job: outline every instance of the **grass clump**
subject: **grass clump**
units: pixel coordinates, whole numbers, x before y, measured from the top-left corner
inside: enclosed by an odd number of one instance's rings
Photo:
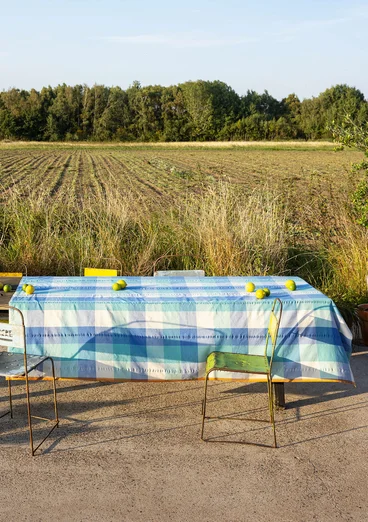
[[[265,186],[261,189],[251,191],[225,182],[219,182],[158,210],[149,209],[136,195],[125,193],[123,197],[116,189],[94,196],[90,194],[82,200],[73,196],[51,199],[41,192],[34,192],[28,196],[13,189],[0,208],[0,271],[19,271],[26,264],[29,275],[80,275],[85,266],[107,267],[122,267],[123,275],[151,275],[155,261],[161,257],[160,268],[184,269],[203,268],[208,275],[299,275],[334,299],[347,318],[352,315],[356,305],[368,299],[365,284],[368,255],[368,230],[358,224],[342,198],[324,197],[323,202],[319,191],[311,191],[308,204],[296,209],[287,193]]]

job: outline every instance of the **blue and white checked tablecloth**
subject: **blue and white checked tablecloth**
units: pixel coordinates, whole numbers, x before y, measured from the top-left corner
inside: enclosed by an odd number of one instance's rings
[[[66,378],[153,380],[197,379],[204,376],[206,357],[213,350],[258,354],[263,353],[269,316],[274,297],[279,297],[283,303],[283,312],[273,372],[276,380],[334,380],[354,382],[349,362],[351,351],[351,333],[333,302],[300,278],[294,278],[298,289],[292,293],[285,288],[286,277],[125,277],[127,289],[115,292],[111,287],[118,277],[24,277],[9,303],[22,311],[25,318],[28,353],[54,356],[58,376]],[[245,284],[251,280],[259,287],[269,287],[271,296],[263,300],[257,300],[254,293],[245,292]],[[28,296],[21,290],[24,281],[35,286],[35,294]],[[15,314],[11,314],[11,320],[15,320]]]

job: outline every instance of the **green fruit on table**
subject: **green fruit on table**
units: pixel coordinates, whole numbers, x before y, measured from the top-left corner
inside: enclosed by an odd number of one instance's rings
[[[26,289],[28,285],[26,283],[22,285],[22,290],[25,291],[26,291]]]
[[[35,289],[33,285],[27,285],[25,291],[27,295],[32,295],[34,293]]]
[[[267,296],[266,295],[263,289],[258,289],[255,294],[257,299],[263,299]]]
[[[245,286],[246,291],[249,292],[254,292],[256,287],[255,287],[254,283],[250,282],[248,282]]]
[[[126,281],[125,281],[121,279],[117,282],[120,286],[122,290],[123,289],[127,287],[127,285]]]
[[[270,288],[263,288],[264,294],[265,292],[266,297],[269,297],[271,293],[269,289]]]
[[[4,284],[0,282],[0,291],[3,290]]]
[[[3,286],[3,290],[5,293],[13,291],[12,290],[12,286],[8,284],[6,284]]]
[[[295,291],[297,287],[296,288],[296,284],[295,281],[291,280],[287,280],[285,283],[285,287],[289,290],[291,291]]]
[[[117,291],[121,290],[121,287],[119,283],[115,283],[112,285],[112,289],[115,291]]]

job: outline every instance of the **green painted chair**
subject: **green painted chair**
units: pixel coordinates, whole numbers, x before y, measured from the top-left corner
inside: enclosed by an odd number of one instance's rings
[[[272,384],[272,366],[282,312],[282,303],[280,299],[276,298],[273,303],[267,332],[265,349],[263,355],[255,355],[232,353],[214,351],[207,356],[206,369],[204,398],[202,404],[202,424],[201,439],[204,440],[204,431],[205,419],[224,419],[224,417],[212,417],[206,416],[206,409],[208,378],[210,373],[214,371],[248,373],[266,375],[267,379],[270,421],[273,427],[274,443],[274,447],[277,447],[274,413],[273,387]],[[241,420],[233,417],[226,417],[226,420]]]

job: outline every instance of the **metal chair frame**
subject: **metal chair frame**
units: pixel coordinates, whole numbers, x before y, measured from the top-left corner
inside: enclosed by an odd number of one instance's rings
[[[272,349],[268,364],[268,372],[253,371],[249,368],[249,373],[255,373],[265,375],[267,375],[268,401],[270,419],[273,429],[274,448],[277,448],[276,432],[274,410],[273,384],[272,379],[272,365],[277,342],[278,332],[281,320],[282,312],[282,303],[280,299],[276,298],[273,303],[266,337],[266,341],[264,353],[264,357],[268,360],[268,356],[267,352],[270,339],[272,344]],[[224,420],[224,417],[214,417],[206,416],[207,395],[208,381],[209,376],[212,371],[228,371],[232,372],[247,373],[243,370],[236,370],[223,367],[215,367],[206,372],[204,398],[202,402],[202,417],[201,440],[205,441],[204,436],[204,431],[205,419],[220,419]],[[226,420],[250,420],[262,422],[270,422],[258,419],[248,419],[232,417],[226,417]],[[239,359],[244,358],[250,359],[253,357],[261,357],[259,356],[240,354],[230,354],[234,356],[239,356]],[[278,304],[278,310],[276,314],[275,310]]]
[[[181,270],[164,270],[160,271],[156,270],[157,265],[163,260],[167,259],[171,260],[171,259],[187,257],[179,254],[164,254],[155,260],[153,266],[153,276],[171,275],[168,273],[172,272],[172,275],[176,275],[181,272],[183,276],[197,276],[198,277],[197,275],[192,273],[191,275],[190,274],[190,272],[195,272],[193,271],[197,269],[185,270],[187,269]],[[205,276],[205,272],[201,269],[202,273],[203,271],[203,276]],[[160,272],[165,272],[165,274],[161,274]],[[195,255],[194,258],[198,259]]]
[[[0,272],[0,277],[23,277],[23,272]],[[26,277],[27,275],[27,266],[24,264],[22,264],[22,265],[25,270],[24,271]]]
[[[11,385],[12,376],[18,379],[20,377],[24,377],[25,381],[28,422],[29,427],[30,447],[32,455],[33,457],[37,450],[59,424],[58,409],[57,403],[55,374],[54,361],[50,356],[40,356],[43,358],[34,364],[30,365],[28,364],[27,355],[24,318],[23,313],[17,308],[9,305],[5,306],[1,305],[0,309],[13,310],[20,314],[21,320],[23,351],[23,357],[24,371],[20,371],[18,375],[13,375],[5,376],[8,381],[9,403],[9,410],[0,416],[1,418],[9,414],[12,419],[13,417],[12,392]],[[53,390],[53,396],[55,419],[51,419],[32,415],[31,408],[29,385],[29,373],[47,360],[51,361]],[[34,444],[32,423],[32,419],[36,419],[54,422],[53,426],[39,444],[35,448]],[[12,357],[10,353],[8,357]]]

